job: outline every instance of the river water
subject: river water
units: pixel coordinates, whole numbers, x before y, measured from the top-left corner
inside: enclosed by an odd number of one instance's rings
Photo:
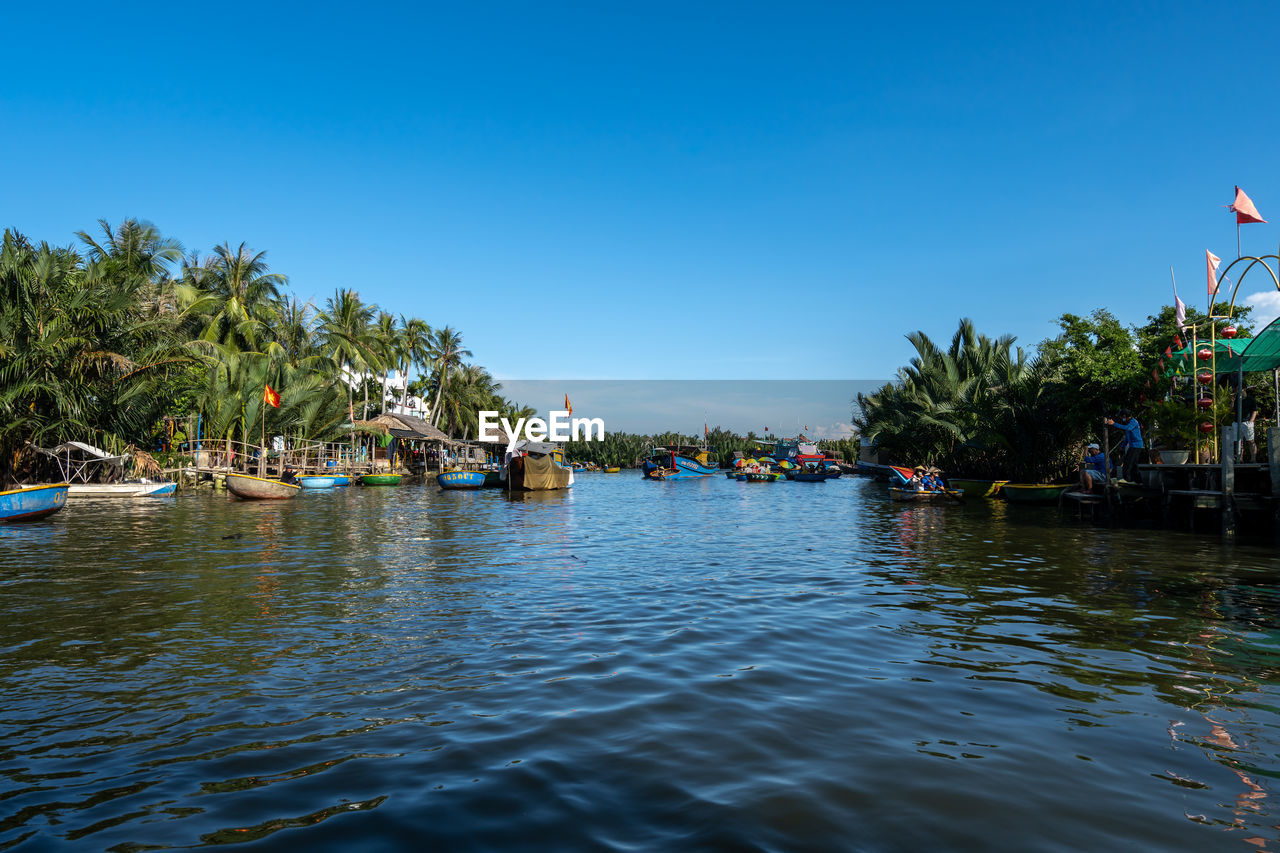
[[[883,485],[850,478],[825,483],[649,482],[629,473],[581,475],[573,490],[512,499],[497,491],[443,493],[431,485],[305,493],[289,503],[246,503],[209,495],[135,501],[75,501],[47,522],[0,528],[0,850],[141,849],[241,844],[277,849],[836,850],[1278,850],[1280,563],[1271,548],[1161,531],[1105,530],[1058,519],[1057,512],[976,500],[940,507],[889,503]]]

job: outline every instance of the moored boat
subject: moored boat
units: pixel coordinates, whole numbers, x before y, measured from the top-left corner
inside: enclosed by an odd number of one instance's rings
[[[1047,484],[1019,484],[1007,483],[1003,485],[1002,492],[1008,501],[1018,503],[1055,503],[1067,489],[1072,488],[1072,484],[1059,485]]]
[[[340,487],[349,486],[351,482],[351,478],[349,474],[343,473],[335,473],[337,474],[328,475],[333,477],[335,487]]]
[[[68,488],[68,495],[76,497],[152,497],[171,495],[176,492],[177,484],[172,482],[147,482],[143,480],[114,483],[71,483]]]
[[[440,488],[448,490],[467,490],[478,489],[485,485],[486,478],[484,472],[474,471],[449,471],[438,474],[437,479]]]
[[[615,466],[611,467],[607,467],[603,469],[603,473],[619,473],[622,468]]]
[[[228,490],[237,497],[246,500],[292,499],[302,490],[299,485],[247,475],[232,473],[227,473],[226,478],[226,485]]]
[[[649,456],[642,465],[642,474],[644,478],[657,480],[701,478],[717,473],[719,469],[711,459],[707,449],[689,445],[654,447]]]
[[[62,509],[65,505],[68,493],[68,483],[40,485],[0,492],[0,523],[11,523],[31,521],[46,517]]]
[[[831,477],[824,472],[802,471],[788,472],[787,479],[793,480],[799,482],[823,482]]]
[[[515,448],[515,453],[506,463],[506,481],[508,489],[514,491],[536,491],[565,489],[571,487],[574,481],[572,468],[565,464],[562,447],[553,442],[534,442],[525,440],[518,443]]]
[[[361,476],[361,483],[366,486],[397,486],[401,484],[402,479],[402,475],[396,474],[366,474]]]
[[[336,477],[329,475],[301,475],[296,478],[299,485],[305,489],[326,489],[333,488],[336,484]]]
[[[986,498],[993,498],[1000,495],[1003,487],[1008,481],[1004,480],[989,480],[958,478],[948,478],[948,483],[954,488],[961,490],[970,496]]]

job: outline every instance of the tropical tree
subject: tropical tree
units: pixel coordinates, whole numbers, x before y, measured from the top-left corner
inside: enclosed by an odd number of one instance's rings
[[[461,334],[448,325],[435,331],[428,351],[435,364],[439,375],[433,405],[433,425],[438,425],[441,416],[440,401],[442,393],[449,383],[451,370],[461,365],[464,358],[473,356],[471,351],[463,348]]]
[[[320,345],[347,387],[348,409],[353,410],[352,384],[358,376],[366,394],[363,418],[367,418],[367,385],[365,381],[368,371],[377,361],[369,329],[375,310],[374,306],[365,304],[353,289],[339,289],[327,302],[325,308],[318,315]]]

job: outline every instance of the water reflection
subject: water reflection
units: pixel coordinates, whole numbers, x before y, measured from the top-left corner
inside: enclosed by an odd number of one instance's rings
[[[4,788],[0,844],[80,842],[99,848],[227,843],[273,837],[292,846],[533,846],[554,831],[561,849],[615,847],[848,848],[1038,848],[1068,837],[1079,848],[1272,848],[1276,820],[1269,796],[1277,774],[1277,561],[1269,550],[1153,531],[1108,531],[1058,520],[1057,513],[982,501],[947,507],[891,503],[877,484],[845,480],[824,484],[650,483],[626,476],[587,475],[568,493],[443,492],[433,487],[332,490],[275,505],[205,497],[118,506],[110,502],[72,505],[48,524],[0,529],[4,619],[0,621]]]

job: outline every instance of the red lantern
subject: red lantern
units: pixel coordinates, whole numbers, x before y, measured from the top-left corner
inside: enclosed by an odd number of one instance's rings
[[[1203,371],[1197,374],[1197,379],[1201,384],[1206,385],[1210,384],[1213,380],[1213,374],[1207,371]]]
[[[1213,402],[1212,398],[1206,397],[1200,397],[1197,401],[1197,406],[1202,410],[1210,410],[1213,406]]]
[[[1212,422],[1205,421],[1199,424],[1199,430],[1204,434],[1210,433],[1214,430],[1214,426]]]
[[[1209,361],[1212,357],[1212,351],[1207,348],[1203,348],[1197,351],[1197,358],[1202,361]]]
[[[1230,339],[1235,337],[1239,331],[1234,326],[1228,325],[1221,330],[1222,337]]]

